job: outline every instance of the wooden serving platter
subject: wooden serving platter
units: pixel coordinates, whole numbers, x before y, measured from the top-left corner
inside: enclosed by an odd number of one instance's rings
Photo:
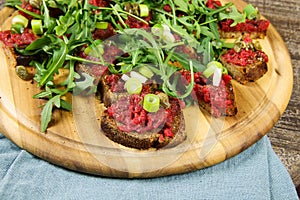
[[[100,115],[103,108],[95,97],[70,96],[73,106],[72,112],[68,112],[55,110],[52,122],[46,133],[40,133],[40,107],[44,102],[40,100],[31,99],[33,95],[39,92],[35,84],[29,81],[24,81],[17,77],[13,66],[15,62],[10,52],[0,46],[0,132],[20,147],[48,162],[76,171],[112,177],[133,178],[142,178],[163,176],[193,171],[219,163],[241,152],[262,138],[274,125],[282,115],[287,105],[291,95],[293,82],[293,71],[289,53],[282,39],[275,28],[271,24],[266,38],[260,41],[264,50],[270,58],[267,74],[257,82],[246,85],[241,85],[236,82],[233,82],[238,110],[237,116],[216,119],[195,107],[184,109],[188,138],[184,143],[172,148],[167,147],[159,150],[136,150],[124,147],[113,142],[104,136],[100,129]],[[15,11],[4,7],[0,12],[0,29],[4,30],[10,27],[11,16]],[[245,6],[244,2],[234,1],[239,10]]]

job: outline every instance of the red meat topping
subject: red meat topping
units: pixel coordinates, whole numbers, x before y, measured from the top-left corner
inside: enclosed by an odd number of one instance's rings
[[[0,31],[0,40],[7,46],[13,48],[15,45],[20,46],[26,46],[30,44],[37,39],[35,35],[28,29],[25,29],[23,33],[21,34],[15,34],[10,32],[12,31],[8,30],[4,31]]]
[[[89,0],[89,2],[92,6],[93,5],[100,7],[108,7],[110,3],[110,0]]]
[[[236,65],[241,66],[245,66],[253,64],[255,61],[260,60],[266,62],[268,62],[268,56],[262,51],[255,51],[251,50],[243,49],[239,52],[237,52],[233,49],[231,49],[221,56],[224,58],[227,63]]]
[[[207,7],[212,9],[216,9],[218,7],[222,6],[221,2],[220,1],[212,0],[208,0],[206,4]]]
[[[232,106],[233,102],[226,97],[228,97],[228,93],[226,90],[226,85],[232,80],[231,76],[226,74],[222,76],[222,79],[219,87],[214,87],[216,86],[209,85],[209,80],[201,75],[201,72],[198,72],[194,74],[194,86],[192,96],[194,100],[203,101],[210,104],[212,109],[212,115],[216,117],[218,117],[225,113],[226,109]],[[190,75],[191,77],[190,71],[184,70],[181,72],[185,80],[186,80],[189,84],[191,80]]]
[[[32,7],[28,1],[23,1],[21,5],[21,9],[22,8],[31,12],[33,12],[40,15],[41,14],[39,9]],[[19,11],[19,13],[28,19],[32,19],[33,17],[24,13],[25,12]]]
[[[125,82],[120,79],[122,78],[118,75],[113,74],[105,76],[105,82],[109,87],[111,91],[112,92],[116,92],[118,93],[126,91],[124,89]]]
[[[180,105],[177,100],[174,99],[170,101],[171,105],[170,108],[166,109],[160,108],[156,113],[150,113],[144,110],[141,103],[143,99],[143,94],[139,95],[135,94],[134,95],[126,96],[121,97],[118,101],[114,103],[107,109],[109,116],[114,118],[120,125],[117,127],[121,130],[127,132],[133,132],[144,133],[159,128],[163,130],[159,132],[165,137],[174,137],[174,133],[172,131],[172,124],[174,120],[175,115],[180,111]]]
[[[249,20],[247,19],[245,23],[239,23],[235,26],[231,27],[231,25],[233,22],[233,20],[231,19],[228,19],[221,21],[219,25],[221,30],[227,32],[236,32],[234,31],[247,32],[251,33],[254,32],[266,32],[270,24],[271,23],[267,20]]]
[[[110,46],[105,46],[103,57],[105,61],[111,64],[115,61],[117,57],[122,55],[124,54],[123,51],[119,49],[119,48],[114,45],[108,45]]]
[[[126,25],[127,24],[130,28],[146,28],[150,27],[149,23],[147,24],[131,16],[129,16],[127,17],[129,18],[124,21]],[[150,22],[150,21],[152,17],[151,11],[147,17],[143,17],[142,19],[148,22]]]
[[[99,39],[104,40],[115,35],[115,30],[112,26],[110,22],[108,25],[108,28],[106,29],[95,29],[95,31],[93,33],[93,39],[96,39],[94,40]]]

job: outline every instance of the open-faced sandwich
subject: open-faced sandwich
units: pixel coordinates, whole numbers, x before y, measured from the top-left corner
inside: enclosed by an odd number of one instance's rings
[[[69,93],[76,95],[83,95],[99,94],[101,103],[106,107],[101,115],[100,126],[104,134],[113,141],[128,147],[139,149],[170,147],[181,143],[186,140],[184,110],[188,106],[199,106],[204,113],[213,117],[228,116],[235,116],[238,111],[232,79],[244,84],[249,81],[255,81],[268,71],[266,65],[268,60],[257,41],[253,41],[249,38],[264,38],[269,24],[268,21],[259,19],[258,11],[250,4],[240,13],[232,2],[222,5],[221,1],[205,0],[161,0],[157,1],[99,0],[82,1],[72,0],[63,1],[49,0],[8,0],[6,5],[15,7],[18,11],[12,19],[11,29],[0,31],[0,40],[14,52],[17,64],[16,69],[22,69],[18,76],[27,81],[26,71],[28,66],[33,67],[35,72],[33,79],[42,90],[33,97],[47,100],[41,114],[41,131],[45,132],[51,120],[51,113],[54,108],[61,108],[71,110],[71,104],[65,100],[64,96]],[[58,83],[54,81],[56,76],[61,70],[68,71],[68,77],[63,81]],[[225,38],[243,38],[234,43],[228,43]]]

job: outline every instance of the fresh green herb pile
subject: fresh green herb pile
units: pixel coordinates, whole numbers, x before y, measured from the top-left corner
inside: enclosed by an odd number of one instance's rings
[[[63,98],[67,93],[75,91],[77,94],[83,91],[90,93],[96,92],[97,87],[94,83],[94,78],[85,73],[82,78],[75,70],[76,63],[89,63],[108,67],[111,73],[126,73],[136,68],[147,65],[153,73],[159,76],[163,82],[162,90],[168,95],[183,99],[189,95],[193,88],[193,72],[205,71],[207,63],[218,59],[224,48],[232,47],[232,44],[225,43],[220,37],[218,30],[218,21],[225,19],[233,19],[235,25],[254,15],[256,10],[247,9],[242,13],[238,12],[232,2],[213,9],[207,8],[205,0],[160,0],[156,1],[144,0],[134,0],[129,2],[133,4],[142,4],[151,12],[152,18],[150,22],[146,22],[144,18],[124,9],[128,1],[124,0],[111,0],[108,7],[99,7],[92,5],[86,0],[37,0],[33,1],[40,6],[40,15],[21,8],[21,2],[16,0],[7,0],[7,6],[12,6],[35,19],[42,20],[42,27],[43,33],[38,36],[40,37],[24,49],[15,48],[18,53],[24,55],[43,55],[43,60],[34,60],[29,64],[36,68],[34,79],[42,90],[39,94],[34,95],[34,98],[41,98],[49,100],[44,106],[41,115],[41,131],[45,132],[51,119],[53,107],[71,110],[71,105]],[[92,32],[103,22],[110,22],[118,34],[118,39],[124,37],[123,41],[117,44],[122,51],[128,53],[128,57],[117,58],[118,64],[109,64],[103,59],[101,49],[96,47],[100,45],[93,39]],[[176,91],[176,82],[170,82],[170,77],[179,69],[169,64],[170,62],[177,61],[186,69],[192,72],[191,82],[187,87],[184,94],[178,95]],[[176,47],[184,44],[190,46],[201,56],[202,60],[193,60],[184,55],[173,51]],[[91,47],[96,53],[97,60],[89,60],[76,56],[79,50],[86,46]],[[148,30],[142,29],[130,29],[125,21],[130,16],[152,27]],[[57,85],[53,82],[55,74],[59,73],[59,69],[68,69],[69,73],[67,79]],[[50,16],[50,8],[58,8],[61,12],[60,16],[56,18]],[[175,41],[170,32],[181,37],[181,41]],[[162,6],[170,5],[171,12],[166,12]]]

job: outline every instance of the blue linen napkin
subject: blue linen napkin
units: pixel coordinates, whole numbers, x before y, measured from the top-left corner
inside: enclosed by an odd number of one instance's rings
[[[87,175],[78,173],[61,168],[39,159],[16,146],[0,134],[0,200],[23,199],[28,199],[32,200],[39,199],[107,199],[195,199],[253,199],[257,200],[262,199],[272,199],[289,200],[298,199],[294,186],[288,173],[272,149],[269,140],[266,136],[248,149],[240,154],[215,166],[189,173],[158,178],[146,179],[118,179]]]

